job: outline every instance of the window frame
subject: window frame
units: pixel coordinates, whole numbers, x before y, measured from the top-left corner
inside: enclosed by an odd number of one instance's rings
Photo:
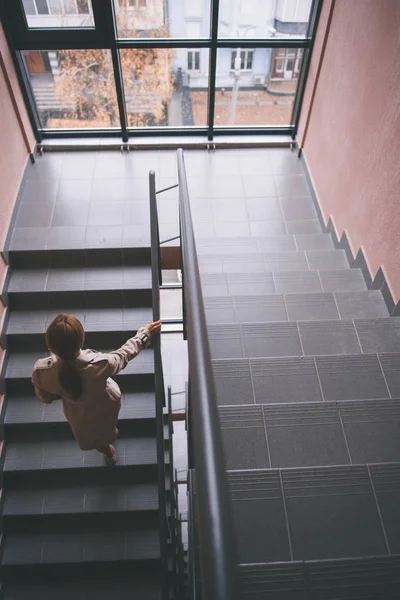
[[[38,142],[45,138],[80,137],[121,135],[124,142],[128,141],[129,137],[141,136],[178,135],[206,135],[211,142],[215,135],[260,134],[288,134],[294,137],[296,133],[318,22],[322,6],[322,0],[312,0],[311,9],[306,37],[302,38],[281,37],[277,38],[259,39],[218,38],[219,12],[219,0],[210,0],[210,28],[209,37],[192,39],[182,38],[147,38],[121,39],[117,37],[114,1],[110,0],[91,0],[95,27],[44,29],[29,29],[21,0],[0,0],[0,14],[32,124]],[[73,130],[45,130],[41,129],[30,81],[22,56],[22,50],[39,50],[88,49],[91,48],[111,49],[121,126],[121,129],[111,131],[102,129],[97,131]],[[202,47],[209,49],[209,60],[208,113],[207,126],[151,128],[128,129],[127,124],[124,92],[119,51],[124,48],[163,48],[185,48],[200,52]],[[298,85],[290,123],[283,127],[214,127],[214,116],[216,85],[217,53],[221,48],[240,49],[247,52],[253,50],[251,69],[244,69],[252,72],[254,64],[254,51],[258,48],[282,48],[303,49],[303,55],[298,76]]]

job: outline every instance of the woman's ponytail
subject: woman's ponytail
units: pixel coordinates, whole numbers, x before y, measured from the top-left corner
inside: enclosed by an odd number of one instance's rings
[[[76,317],[60,313],[52,322],[49,326],[46,332],[46,340],[48,348],[61,359],[59,370],[59,384],[73,400],[77,400],[82,393],[82,379],[79,373],[73,367],[70,362],[77,354],[82,347],[84,342],[84,330],[82,325]]]

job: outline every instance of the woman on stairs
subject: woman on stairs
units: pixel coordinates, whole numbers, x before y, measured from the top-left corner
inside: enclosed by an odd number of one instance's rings
[[[136,357],[142,349],[148,347],[152,336],[161,333],[161,322],[157,321],[140,328],[135,336],[131,338],[119,349],[109,353],[101,353],[89,349],[82,350],[85,334],[81,322],[74,316],[59,313],[46,330],[46,342],[51,355],[47,358],[38,360],[33,368],[32,380],[36,396],[41,402],[48,403],[61,397],[65,416],[82,451],[95,449],[104,454],[106,465],[111,466],[116,464],[116,452],[113,443],[118,437],[117,421],[121,405],[121,392],[119,386],[111,377],[126,367],[129,361]]]

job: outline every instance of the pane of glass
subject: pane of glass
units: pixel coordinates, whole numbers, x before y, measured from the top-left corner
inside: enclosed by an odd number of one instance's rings
[[[182,48],[171,49],[159,48],[151,49],[121,49],[121,58],[128,122],[128,127],[162,127],[203,126],[207,125],[208,78],[209,50],[205,48],[197,50]],[[194,57],[198,51],[199,70],[193,68],[197,63]]]
[[[42,127],[52,129],[109,128],[120,127],[118,107],[115,88],[111,50],[93,49],[87,50],[25,51],[24,56],[41,121]]]
[[[210,34],[210,0],[114,0],[118,34],[118,38],[165,38],[165,37],[194,39],[199,38],[208,38]]]
[[[312,0],[220,0],[219,7],[218,35],[222,38],[242,38],[262,39],[276,37],[293,37],[302,38],[306,36]]]
[[[240,68],[232,69],[232,58],[234,51],[227,48],[218,49],[216,84],[215,113],[215,126],[291,126],[291,116],[297,88],[299,73],[303,53],[303,49],[285,49],[257,48],[253,50],[237,50],[246,57],[241,57]]]
[[[95,27],[91,0],[22,0],[24,10],[29,28],[64,28]]]

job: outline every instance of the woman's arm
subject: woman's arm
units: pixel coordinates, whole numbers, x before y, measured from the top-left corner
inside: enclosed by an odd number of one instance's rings
[[[140,353],[142,349],[147,348],[150,344],[152,336],[160,333],[161,329],[161,320],[147,325],[139,329],[136,335],[128,340],[125,344],[118,349],[102,356],[108,360],[109,374],[107,375],[115,375],[127,366],[128,362],[134,358]]]

